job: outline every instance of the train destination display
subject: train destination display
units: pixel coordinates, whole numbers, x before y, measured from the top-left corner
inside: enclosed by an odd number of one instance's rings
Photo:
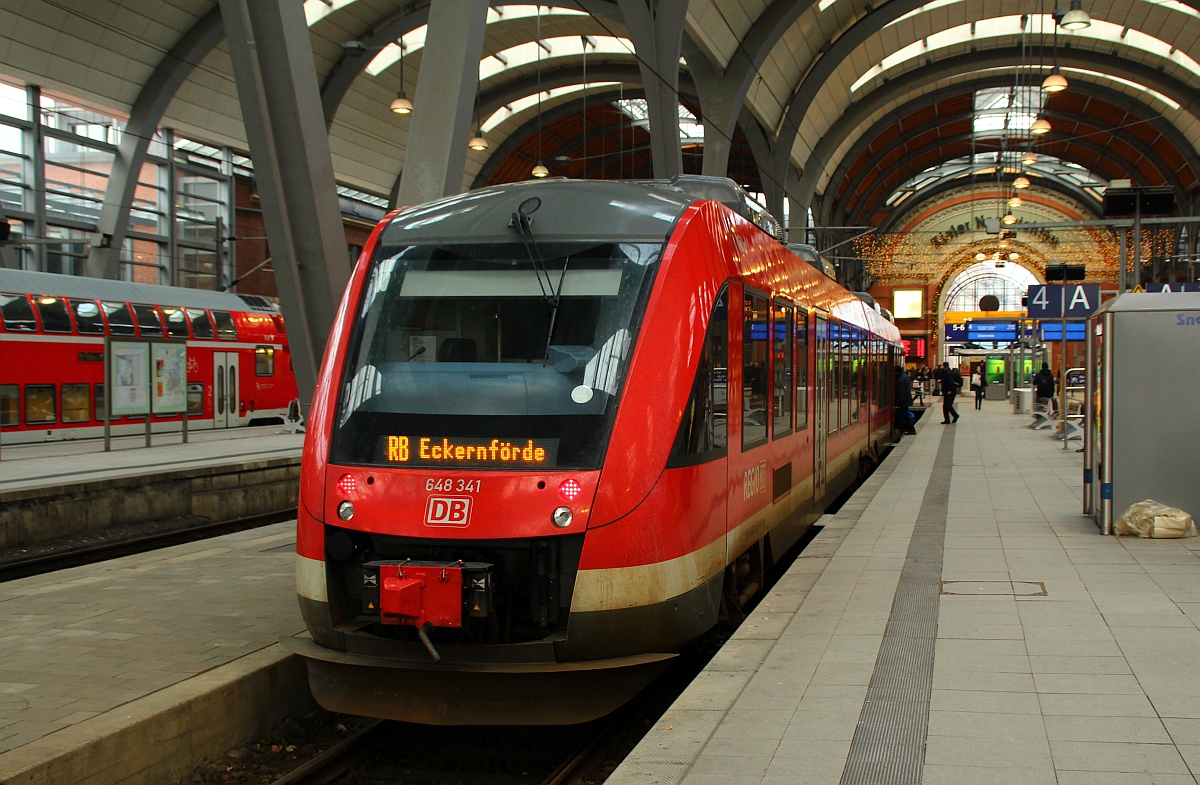
[[[556,465],[559,440],[530,438],[509,440],[459,437],[389,435],[379,438],[380,463],[416,466],[504,467],[552,467]]]

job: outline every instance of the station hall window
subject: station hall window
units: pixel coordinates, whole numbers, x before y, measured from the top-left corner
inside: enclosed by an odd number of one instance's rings
[[[274,359],[275,348],[267,346],[256,346],[255,351],[255,367],[257,376],[273,376],[275,364]]]
[[[795,385],[796,413],[795,426],[797,431],[806,429],[808,424],[807,400],[808,396],[808,315],[803,309],[797,309],[795,320]]]
[[[19,385],[0,385],[0,426],[14,426],[20,424],[19,413]]]
[[[72,333],[72,326],[69,312],[66,302],[63,298],[50,296],[36,296],[34,300],[41,320],[43,331],[49,333]]]
[[[134,304],[133,307],[137,320],[139,331],[142,336],[163,336],[163,331],[162,323],[157,309],[153,305]]]
[[[727,447],[728,355],[728,292],[723,290],[715,302],[692,392],[684,412],[680,428],[669,465],[674,466],[692,465],[725,456]]]
[[[742,425],[742,449],[746,450],[766,443],[767,437],[769,362],[768,322],[770,313],[767,297],[746,291],[743,298]]]
[[[135,332],[131,313],[128,305],[124,303],[104,301],[102,306],[108,321],[110,335],[134,335]]]
[[[75,321],[78,332],[82,334],[101,335],[105,332],[104,322],[97,302],[93,300],[81,300],[71,299],[71,305],[74,312]]]
[[[788,435],[793,429],[793,343],[791,334],[793,319],[793,307],[776,301],[773,316],[772,328],[773,400],[773,439]]]
[[[37,330],[33,310],[25,294],[5,294],[0,294],[0,317],[2,317],[5,329],[14,332],[28,332]]]

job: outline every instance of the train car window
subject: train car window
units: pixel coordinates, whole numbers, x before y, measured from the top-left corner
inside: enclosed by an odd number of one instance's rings
[[[56,390],[54,385],[26,385],[25,390],[25,414],[24,418],[26,424],[48,424],[57,422],[57,411]]]
[[[188,383],[187,388],[187,413],[189,417],[202,417],[204,413],[204,408],[203,397],[204,387],[202,383]]]
[[[795,427],[797,431],[806,429],[808,425],[808,413],[807,409],[808,395],[808,315],[803,309],[797,309],[795,321],[795,373],[794,371],[796,408]]]
[[[257,376],[273,376],[275,372],[275,348],[268,346],[255,346],[255,368]]]
[[[11,385],[0,385],[0,426],[14,426],[20,424],[19,413],[19,386]]]
[[[5,329],[12,332],[27,332],[36,331],[37,327],[33,311],[26,294],[18,294],[0,293],[0,317],[2,317]]]
[[[221,340],[237,340],[238,336],[235,324],[230,313],[223,311],[212,311],[212,315],[215,321],[217,333],[217,337]]]
[[[97,421],[103,421],[105,416],[106,406],[106,397],[104,384],[94,384],[94,393],[95,413]]]
[[[102,335],[105,331],[105,327],[98,303],[93,300],[87,300],[71,299],[71,305],[74,315],[76,327],[79,333]]]
[[[773,410],[773,438],[779,438],[793,432],[793,352],[794,348],[791,333],[791,328],[793,321],[793,307],[777,301],[774,308],[772,327],[772,340],[773,384],[772,390]]]
[[[61,403],[62,419],[63,423],[72,422],[87,422],[91,420],[91,390],[89,384],[63,384],[61,392]]]
[[[152,305],[134,304],[133,308],[137,321],[139,331],[142,336],[163,336],[163,331],[162,322],[157,309]]]
[[[53,333],[72,333],[72,325],[69,311],[66,302],[63,298],[50,296],[35,296],[34,301],[37,308],[44,332]]]
[[[711,317],[699,366],[690,397],[685,410],[668,466],[684,466],[702,463],[723,457],[727,454],[728,346],[728,292],[724,289],[718,296]]]
[[[191,322],[193,335],[197,339],[205,339],[210,340],[215,338],[215,334],[212,322],[207,312],[202,309],[194,309],[188,308],[187,313],[188,317]]]
[[[381,245],[371,261],[355,314],[341,381],[332,452],[334,462],[361,465],[452,467],[501,465],[499,455],[483,449],[483,445],[527,445],[536,458],[511,459],[504,465],[521,470],[600,467],[662,250],[662,243],[559,239],[522,242],[514,231],[513,241],[409,245]],[[436,444],[455,446],[454,458],[420,446]]]
[[[840,323],[831,319],[828,326],[829,336],[829,361],[830,373],[828,411],[829,433],[837,432],[841,426],[841,411],[843,372],[841,351],[842,337],[842,327]]]
[[[102,307],[108,322],[110,335],[134,335],[135,331],[132,316],[129,307],[126,303],[103,301]]]
[[[188,323],[187,315],[183,308],[163,306],[162,313],[165,318],[166,330],[169,337],[181,338],[185,339],[189,337]]]
[[[743,337],[742,386],[743,392],[742,415],[742,445],[743,451],[765,444],[767,440],[769,361],[768,321],[770,313],[767,297],[746,291],[743,298]]]

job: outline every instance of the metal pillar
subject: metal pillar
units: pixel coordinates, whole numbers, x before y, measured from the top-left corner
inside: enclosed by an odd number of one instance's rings
[[[320,361],[339,299],[350,273],[331,157],[321,106],[310,37],[301,4],[288,0],[219,0],[257,182],[302,405],[310,404]]]
[[[1119,260],[1118,283],[1118,293],[1121,294],[1125,292],[1127,288],[1127,278],[1128,252],[1127,236],[1126,231],[1127,227],[1121,226],[1117,226],[1117,230],[1119,242]]]
[[[29,160],[32,172],[29,181],[32,185],[34,219],[31,236],[38,238],[47,237],[46,179],[45,162],[45,136],[42,116],[40,87],[31,85],[25,89],[33,123],[28,142]],[[34,262],[31,269],[39,271],[46,271],[47,267],[46,245],[39,243],[33,246]]]
[[[475,96],[478,88],[478,72],[486,29],[487,2],[480,0],[454,3],[434,3],[430,6],[427,39],[424,47],[398,195],[399,205],[413,205],[461,192],[463,188],[466,154]]]
[[[682,173],[682,156],[678,126],[678,109],[679,61],[688,0],[617,0],[629,34],[634,44],[647,101],[654,177],[669,178]]]

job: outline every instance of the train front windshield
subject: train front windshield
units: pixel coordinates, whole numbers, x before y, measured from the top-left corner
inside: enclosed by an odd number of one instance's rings
[[[661,244],[597,242],[553,243],[531,243],[382,247],[373,259],[351,338],[339,398],[332,450],[334,463],[403,467],[543,469],[599,467],[645,303],[662,250]]]

